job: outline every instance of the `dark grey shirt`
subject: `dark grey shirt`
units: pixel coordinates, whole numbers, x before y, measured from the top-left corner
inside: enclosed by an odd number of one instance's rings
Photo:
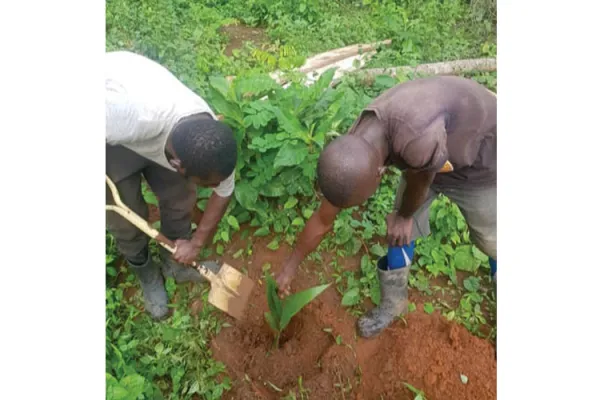
[[[452,172],[436,174],[434,184],[442,186],[451,186],[488,187],[496,184],[496,103],[496,96],[483,86],[473,80],[454,76],[440,76],[414,80],[400,84],[386,91],[365,108],[348,134],[361,134],[361,125],[365,128],[367,119],[376,118],[384,125],[390,148],[390,154],[386,164],[396,166],[402,169],[411,169],[425,171],[439,171],[448,160],[454,168]]]

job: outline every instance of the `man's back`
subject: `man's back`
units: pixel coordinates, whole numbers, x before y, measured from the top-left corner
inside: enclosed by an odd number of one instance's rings
[[[366,109],[375,112],[379,120],[383,121],[393,150],[390,162],[402,167],[419,169],[428,167],[424,165],[409,165],[411,156],[408,152],[420,152],[427,155],[437,152],[440,159],[447,158],[454,167],[454,172],[436,175],[435,183],[442,185],[453,186],[457,184],[475,186],[488,186],[496,183],[496,96],[474,80],[450,76],[442,76],[415,80],[400,84],[384,93],[372,102]]]

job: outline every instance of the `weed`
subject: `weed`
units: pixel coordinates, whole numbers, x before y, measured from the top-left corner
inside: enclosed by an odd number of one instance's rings
[[[406,382],[404,382],[404,385],[415,395],[414,400],[427,400],[427,397],[426,399],[425,394],[422,390],[418,389]]]

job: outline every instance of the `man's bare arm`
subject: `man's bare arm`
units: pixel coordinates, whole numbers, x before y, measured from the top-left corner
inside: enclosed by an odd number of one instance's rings
[[[326,233],[332,229],[335,219],[340,209],[334,206],[324,198],[319,208],[309,219],[305,227],[299,236],[297,243],[290,257],[286,260],[280,273],[277,278],[277,280],[280,290],[287,294],[289,291],[289,285],[294,277],[297,269],[304,259],[317,248]]]
[[[409,218],[422,206],[426,199],[431,184],[436,174],[436,171],[416,171],[408,169],[402,172],[406,183],[406,187],[404,191],[400,208],[397,213],[400,216],[404,218]]]
[[[221,220],[225,213],[228,205],[232,196],[222,197],[213,192],[206,205],[205,211],[192,239],[191,240],[193,244],[199,248],[203,248],[206,244],[210,242],[218,226],[219,221]]]

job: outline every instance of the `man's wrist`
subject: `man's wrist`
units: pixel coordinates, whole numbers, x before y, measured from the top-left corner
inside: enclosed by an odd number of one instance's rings
[[[196,236],[192,236],[192,237],[190,241],[193,246],[199,249],[203,247],[205,242],[204,238]]]

